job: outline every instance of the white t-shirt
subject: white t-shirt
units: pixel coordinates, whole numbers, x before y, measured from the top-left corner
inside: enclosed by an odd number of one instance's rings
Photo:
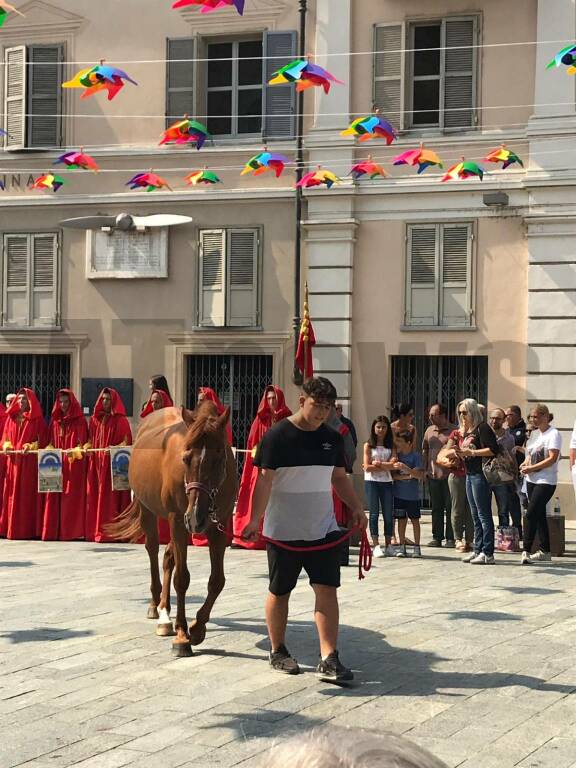
[[[576,423],[575,421],[574,427],[571,438],[569,447],[573,450],[576,449]]]
[[[536,464],[548,458],[550,450],[557,450],[561,452],[562,444],[562,439],[558,430],[554,427],[550,427],[544,432],[535,430],[527,447],[527,453],[531,464]],[[527,482],[535,484],[541,484],[556,485],[558,477],[558,460],[554,464],[539,471],[527,475]]]
[[[366,471],[364,476],[366,481],[385,482],[393,483],[392,474],[387,470],[379,470],[381,471],[369,472]],[[386,462],[390,460],[392,453],[391,449],[381,446],[371,448],[371,459]]]

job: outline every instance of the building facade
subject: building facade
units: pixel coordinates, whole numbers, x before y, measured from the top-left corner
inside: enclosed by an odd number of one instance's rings
[[[108,0],[96,6],[89,0],[32,0],[18,4],[26,18],[11,17],[2,30],[4,141],[1,172],[0,229],[3,240],[0,390],[33,381],[47,404],[58,385],[71,384],[89,409],[99,384],[112,379],[131,402],[134,420],[146,396],[149,375],[166,373],[177,403],[194,403],[197,386],[212,385],[233,409],[238,444],[242,442],[263,387],[272,380],[285,388],[292,403],[294,256],[294,173],[290,166],[281,177],[239,175],[247,159],[266,146],[293,159],[296,145],[294,86],[267,87],[270,74],[298,51],[298,4],[287,0],[248,0],[243,18],[231,9],[203,15],[191,8],[175,11],[156,0]],[[563,434],[566,452],[576,409],[573,395],[576,261],[571,252],[576,232],[575,81],[562,70],[546,71],[547,61],[576,35],[575,7],[567,0],[308,0],[307,47],[343,84],[307,92],[305,100],[305,158],[307,167],[323,164],[344,180],[331,189],[306,191],[302,227],[305,269],[316,336],[315,369],[332,379],[363,438],[371,419],[399,401],[413,401],[420,427],[428,404],[472,395],[492,406],[547,401]],[[525,163],[502,171],[490,165],[484,179],[442,183],[439,168],[417,175],[413,168],[391,165],[392,157],[424,141],[449,167],[463,157],[478,162],[500,143],[510,146]],[[130,232],[62,229],[64,218],[122,214],[182,213],[194,219],[184,226]],[[102,93],[86,100],[60,85],[81,69],[104,58],[134,78],[111,103]],[[82,146],[99,162],[101,172],[62,172],[66,185],[56,194],[28,190],[29,180],[48,171],[61,151]],[[339,134],[353,118],[370,112],[374,104],[400,130],[399,140],[389,148],[382,142],[355,143]],[[213,138],[201,149],[157,145],[165,126],[186,113],[207,124]],[[125,183],[137,172],[152,170],[167,180],[174,191],[130,192]],[[349,167],[369,154],[390,173],[387,179],[351,182]],[[208,187],[187,187],[182,178],[203,166],[215,171],[224,183]],[[575,512],[566,460],[560,493],[564,509]]]

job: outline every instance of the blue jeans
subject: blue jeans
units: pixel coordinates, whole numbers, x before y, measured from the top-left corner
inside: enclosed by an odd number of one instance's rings
[[[365,480],[365,491],[368,502],[369,514],[369,524],[370,532],[372,537],[378,538],[378,528],[380,509],[381,508],[384,520],[384,527],[385,537],[393,537],[393,482],[385,482],[371,481]]]
[[[510,483],[490,486],[490,490],[495,495],[498,513],[499,525],[507,527],[510,525],[511,492],[515,492],[515,488]]]
[[[494,527],[491,508],[491,496],[490,487],[484,475],[480,474],[466,475],[466,492],[474,523],[474,550],[476,554],[483,553],[487,556],[494,556]]]

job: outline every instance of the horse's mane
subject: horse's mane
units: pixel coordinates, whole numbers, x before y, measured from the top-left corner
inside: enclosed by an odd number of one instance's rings
[[[207,443],[216,444],[220,442],[225,443],[226,441],[225,429],[219,429],[217,408],[213,402],[205,400],[200,403],[193,413],[194,417],[187,431],[184,445],[186,450],[191,450],[202,438],[207,438]]]

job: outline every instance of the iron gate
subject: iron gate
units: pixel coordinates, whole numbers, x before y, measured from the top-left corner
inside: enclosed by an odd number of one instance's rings
[[[475,398],[478,402],[486,404],[488,384],[488,356],[391,356],[391,404],[406,402],[412,403],[415,416],[415,422],[420,438],[429,424],[427,414],[429,407],[437,401],[447,406],[450,420],[455,424],[457,403],[467,397]]]
[[[23,387],[28,387],[35,392],[42,406],[45,417],[50,416],[57,390],[70,387],[70,372],[71,364],[70,355],[0,354],[0,394],[3,402],[6,395]]]
[[[264,390],[272,382],[273,370],[273,358],[269,355],[187,355],[186,398],[188,407],[193,408],[196,404],[198,389],[202,386],[210,387],[216,392],[224,405],[230,405],[232,409],[231,416],[234,445],[240,448],[246,447],[249,431]],[[238,454],[239,472],[243,465],[243,454]]]

